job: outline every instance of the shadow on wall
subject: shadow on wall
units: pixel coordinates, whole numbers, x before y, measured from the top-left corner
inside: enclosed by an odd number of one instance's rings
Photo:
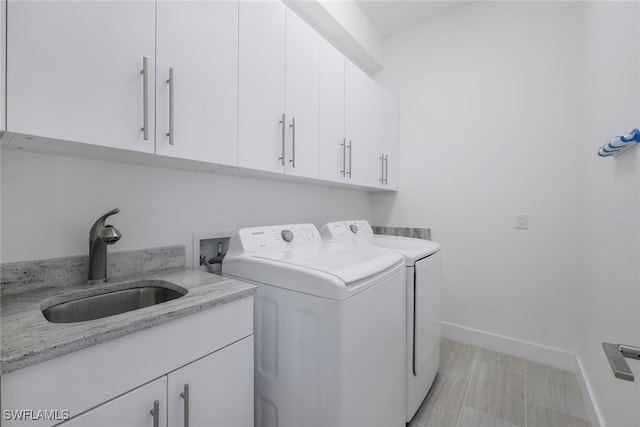
[[[371,224],[374,224],[382,226],[389,226],[389,220],[393,215],[393,210],[396,205],[396,200],[398,196],[397,192],[386,192],[382,193],[370,193],[371,213]],[[402,226],[423,226],[428,227],[428,224],[395,224]]]

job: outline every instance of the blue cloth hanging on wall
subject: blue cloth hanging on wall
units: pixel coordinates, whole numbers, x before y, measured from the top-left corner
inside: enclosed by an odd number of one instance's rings
[[[607,143],[600,147],[598,151],[598,155],[602,157],[608,157],[617,155],[638,143],[640,143],[640,130],[634,129],[627,135],[617,136]]]

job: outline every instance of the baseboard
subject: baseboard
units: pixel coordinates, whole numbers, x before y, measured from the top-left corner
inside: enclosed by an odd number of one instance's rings
[[[592,427],[607,427],[599,420],[602,420],[601,412],[598,407],[596,402],[592,399],[593,393],[591,392],[593,388],[588,380],[588,378],[585,374],[580,356],[576,356],[576,363],[578,371],[576,373],[583,397],[586,396],[585,402],[586,408],[592,423]]]
[[[442,336],[449,339],[469,344],[521,358],[568,371],[575,372],[577,366],[576,355],[565,351],[508,337],[462,326],[446,322],[442,322]]]
[[[442,336],[448,339],[488,349],[575,373],[584,399],[586,408],[592,423],[592,427],[605,427],[600,421],[601,419],[592,398],[591,388],[585,376],[579,357],[575,354],[562,350],[500,335],[442,321]]]

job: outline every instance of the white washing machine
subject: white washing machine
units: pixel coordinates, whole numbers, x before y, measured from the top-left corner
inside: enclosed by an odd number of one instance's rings
[[[407,345],[406,354],[406,421],[409,422],[414,416],[427,394],[437,374],[439,363],[439,345],[441,334],[442,311],[441,306],[441,268],[440,247],[438,243],[426,240],[395,236],[375,235],[369,223],[363,220],[330,222],[321,227],[321,234],[326,241],[362,247],[373,247],[401,254],[404,258],[406,269],[406,311],[407,315],[406,326]]]
[[[311,224],[243,228],[231,237],[229,249],[222,266],[223,275],[257,284],[254,313],[255,355],[255,414],[257,427],[405,427],[405,321],[404,262],[399,254],[367,248],[355,248],[323,241],[316,227]]]

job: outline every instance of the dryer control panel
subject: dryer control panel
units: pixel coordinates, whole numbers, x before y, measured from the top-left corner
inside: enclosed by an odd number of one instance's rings
[[[356,237],[363,237],[368,238],[374,235],[373,231],[367,220],[353,220],[351,221],[342,221],[330,222],[322,226],[320,231],[323,238],[328,240],[335,239],[352,239]]]
[[[272,248],[305,243],[322,240],[319,232],[313,224],[289,224],[287,225],[269,226],[246,228],[239,230],[237,237],[244,251],[250,251],[259,249]]]

